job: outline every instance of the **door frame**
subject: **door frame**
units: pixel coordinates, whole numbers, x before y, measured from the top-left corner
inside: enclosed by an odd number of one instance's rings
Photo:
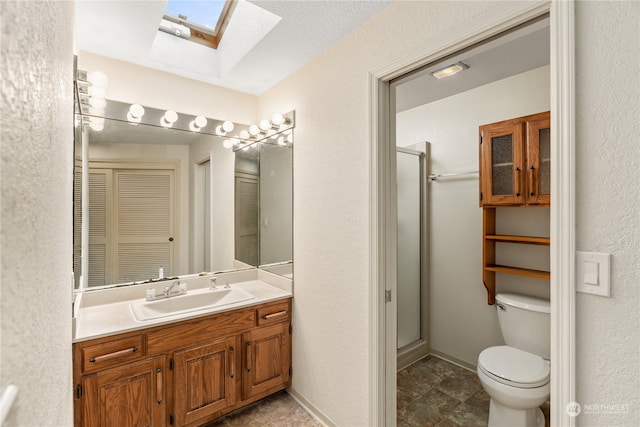
[[[550,208],[551,268],[550,294],[551,300],[551,424],[573,426],[576,420],[565,409],[575,398],[575,172],[575,127],[574,0],[554,0],[546,1],[509,3],[433,39],[429,44],[369,72],[370,186],[370,286],[369,317],[370,324],[369,397],[369,411],[370,425],[396,425],[396,343],[397,306],[394,298],[389,305],[385,303],[386,291],[397,294],[395,253],[397,249],[396,230],[395,157],[395,122],[390,113],[395,110],[395,102],[390,91],[390,81],[407,73],[546,13],[550,13],[551,51],[550,63],[551,83],[552,157],[552,203]]]

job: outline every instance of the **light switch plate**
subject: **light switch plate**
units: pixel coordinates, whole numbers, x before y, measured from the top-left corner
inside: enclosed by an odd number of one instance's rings
[[[610,254],[606,253],[597,253],[576,251],[576,291],[589,294],[610,297]]]

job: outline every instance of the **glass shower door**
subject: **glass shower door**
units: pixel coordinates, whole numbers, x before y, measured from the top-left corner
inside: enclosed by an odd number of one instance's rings
[[[398,205],[397,222],[397,244],[398,248],[397,259],[398,274],[397,283],[398,302],[397,319],[397,348],[400,349],[408,345],[421,340],[422,336],[421,326],[423,308],[421,302],[423,298],[422,284],[423,234],[424,197],[423,193],[424,177],[422,153],[401,149],[397,150],[397,201]]]

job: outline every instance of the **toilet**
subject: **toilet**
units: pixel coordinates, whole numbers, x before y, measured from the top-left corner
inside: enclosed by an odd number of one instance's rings
[[[496,305],[501,332],[506,345],[489,347],[481,352],[478,359],[477,371],[481,384],[490,397],[489,427],[501,426],[544,427],[545,423],[544,416],[539,406],[547,400],[550,394],[550,305],[548,300],[515,294],[496,294]]]

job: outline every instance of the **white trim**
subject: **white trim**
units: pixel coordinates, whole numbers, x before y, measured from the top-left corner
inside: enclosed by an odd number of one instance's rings
[[[551,408],[552,425],[569,425],[574,423],[565,412],[566,403],[573,401],[575,390],[575,344],[574,243],[575,208],[574,135],[573,0],[512,2],[473,20],[410,54],[372,70],[369,75],[370,129],[370,310],[370,390],[369,403],[370,425],[396,425],[395,396],[386,394],[395,392],[395,383],[389,384],[388,364],[393,364],[387,349],[395,334],[387,328],[384,299],[385,289],[394,288],[395,280],[389,273],[395,270],[394,247],[395,231],[394,216],[391,207],[395,207],[395,193],[391,184],[393,161],[389,100],[391,80],[454,52],[549,12],[551,13],[551,101],[553,129],[552,137],[555,160],[552,164],[553,188],[553,202],[551,212],[551,268],[553,273],[551,283],[552,336]]]
[[[551,425],[560,426],[575,426],[575,417],[571,417],[565,409],[569,403],[575,401],[575,280],[575,129],[574,6],[573,0],[552,2],[551,11],[551,129],[552,152],[551,185],[552,202],[550,210],[551,228],[551,330]]]

